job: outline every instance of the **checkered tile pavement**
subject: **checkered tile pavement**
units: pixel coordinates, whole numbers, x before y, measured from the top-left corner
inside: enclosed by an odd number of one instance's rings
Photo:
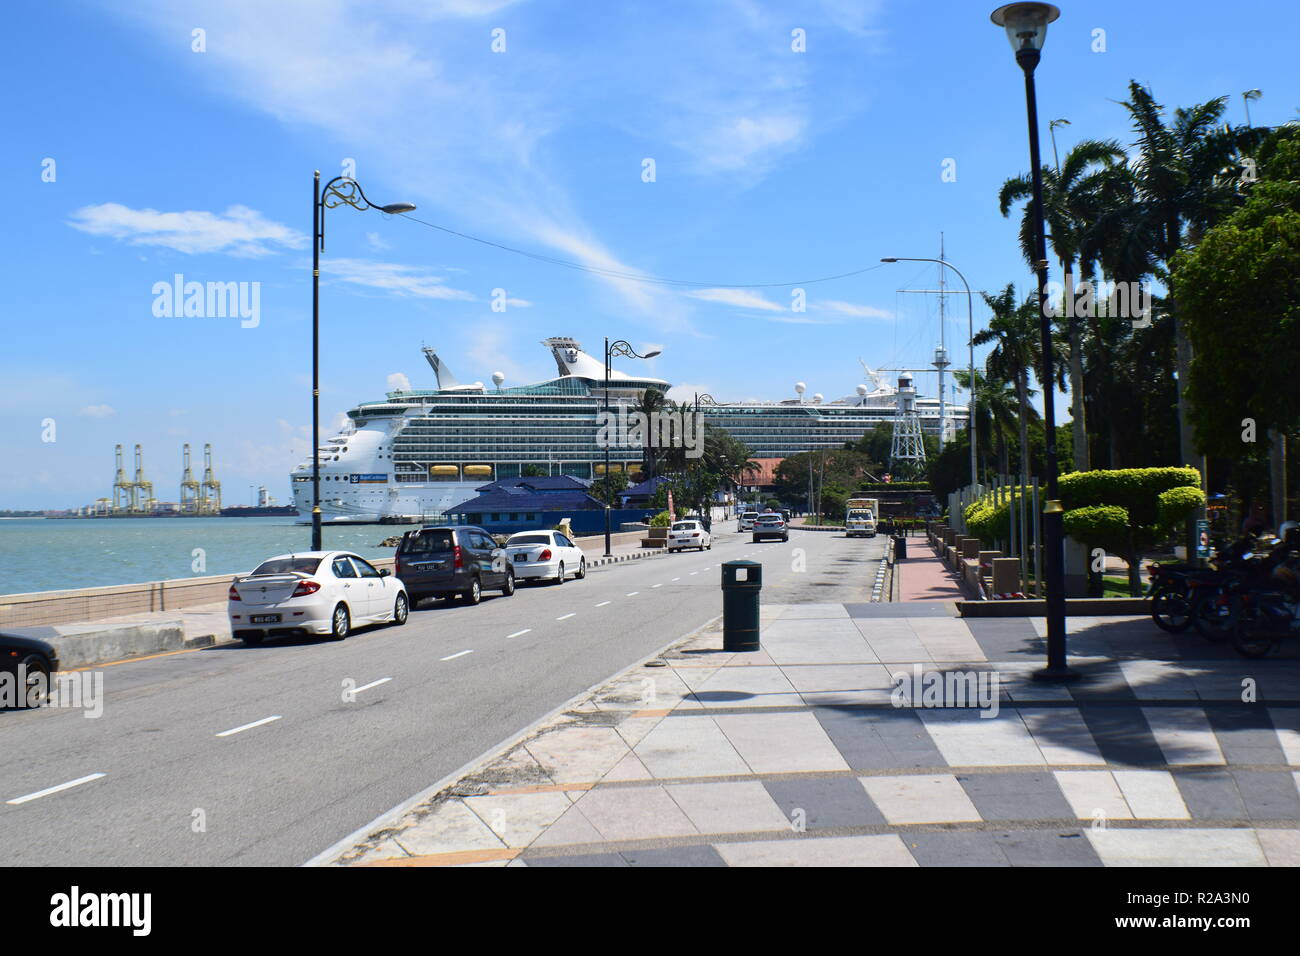
[[[1300,663],[1295,656],[1248,662],[1193,635],[1170,636],[1139,618],[1070,619],[1070,651],[1085,680],[1066,686],[1037,684],[1029,676],[1043,662],[1042,619],[957,619],[950,605],[764,605],[761,652],[723,653],[717,630],[697,635],[664,655],[665,667],[635,666],[523,742],[445,792],[343,856],[343,863],[388,865],[587,866],[664,865],[1093,866],[1104,865],[1300,865]],[[996,680],[998,707],[975,708],[916,695],[917,706],[894,706],[894,674]]]

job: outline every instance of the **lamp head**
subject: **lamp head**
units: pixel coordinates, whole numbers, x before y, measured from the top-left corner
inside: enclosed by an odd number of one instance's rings
[[[407,202],[399,202],[385,205],[379,207],[380,211],[390,215],[411,212],[417,208],[415,204]]]
[[[1001,6],[992,13],[991,19],[994,24],[1004,27],[1014,51],[1030,50],[1040,51],[1044,43],[1048,24],[1059,18],[1060,10],[1050,3],[1032,2],[1017,2]]]

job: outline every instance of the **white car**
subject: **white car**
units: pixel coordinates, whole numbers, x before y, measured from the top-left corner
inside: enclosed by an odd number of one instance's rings
[[[754,511],[747,511],[740,514],[738,521],[738,532],[752,531],[754,522],[759,516],[758,512]]]
[[[516,580],[550,580],[557,584],[563,584],[566,577],[571,576],[577,579],[584,579],[587,572],[584,552],[562,532],[540,531],[519,532],[507,539],[504,549],[514,571]]]
[[[266,637],[300,633],[329,635],[338,641],[346,638],[354,626],[371,623],[405,624],[409,613],[409,601],[404,584],[387,570],[378,570],[355,554],[336,550],[282,555],[266,560],[248,576],[236,577],[228,592],[228,613],[233,636],[250,645],[260,644]]]
[[[667,550],[671,552],[683,550],[686,548],[711,549],[712,544],[711,535],[704,528],[700,521],[693,520],[677,521],[671,526],[667,541]]]

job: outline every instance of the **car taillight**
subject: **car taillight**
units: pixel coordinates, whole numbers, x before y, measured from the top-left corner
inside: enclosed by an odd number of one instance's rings
[[[454,558],[454,567],[458,569],[463,567],[462,551],[460,546],[456,545],[453,550]]]
[[[314,581],[303,581],[298,584],[293,593],[292,597],[305,596],[315,593],[320,590],[321,585]]]
[[[238,593],[234,584],[232,584],[229,590],[228,598],[232,601],[242,601]]]
[[[552,557],[552,553],[550,549],[546,547],[541,553],[538,558],[539,561],[549,561]]]

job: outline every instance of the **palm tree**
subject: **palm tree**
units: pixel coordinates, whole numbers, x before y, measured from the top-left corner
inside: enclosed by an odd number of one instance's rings
[[[1053,250],[1062,265],[1067,290],[1073,288],[1073,272],[1100,193],[1107,189],[1117,170],[1122,170],[1125,158],[1124,151],[1116,141],[1082,140],[1071,149],[1062,165],[1056,168],[1044,166],[1041,174],[1044,218]],[[1066,316],[1074,462],[1077,470],[1088,470],[1089,462],[1084,401],[1081,325],[1073,309],[1068,309]],[[999,195],[999,208],[1004,217],[1009,215],[1014,203],[1026,200],[1021,220],[1020,239],[1025,260],[1033,267],[1035,223],[1032,196],[1032,177],[1024,174],[1005,181]]]
[[[1122,241],[1128,246],[1138,245],[1148,251],[1151,266],[1147,273],[1160,278],[1170,259],[1187,242],[1195,244],[1204,232],[1241,201],[1235,189],[1240,157],[1263,141],[1269,131],[1265,128],[1234,127],[1221,122],[1229,99],[1225,96],[1174,111],[1172,123],[1166,123],[1164,106],[1156,102],[1150,90],[1130,80],[1130,98],[1122,104],[1128,110],[1137,138],[1138,157],[1131,164],[1136,204],[1117,217],[1128,228]],[[1181,456],[1186,465],[1197,461],[1185,396],[1191,353],[1189,344],[1178,317],[1176,303],[1171,303],[1175,335],[1178,413]],[[1141,258],[1129,252],[1130,268]]]
[[[986,357],[986,373],[990,379],[1000,379],[1014,383],[1017,395],[1021,475],[1022,483],[1028,484],[1029,460],[1028,428],[1031,415],[1029,377],[1041,358],[1041,345],[1038,322],[1036,296],[1018,304],[1014,284],[1009,284],[996,296],[980,292],[993,314],[986,328],[977,332],[973,341],[976,346],[993,343],[994,347]]]
[[[977,455],[983,462],[995,456],[997,472],[1004,475],[1010,472],[1007,438],[1018,431],[1018,400],[1014,384],[1005,379],[990,377],[976,369],[975,376],[975,402],[978,440]],[[960,388],[969,389],[969,370],[958,369],[954,371],[954,379]],[[1039,418],[1037,411],[1030,405],[1030,412],[1036,422]],[[1030,398],[1036,394],[1036,390],[1029,390]]]
[[[647,423],[655,421],[654,415],[664,410],[669,404],[664,392],[657,388],[646,388],[642,392],[640,397],[631,410],[645,414]],[[643,449],[643,471],[646,478],[652,478],[656,473],[656,466],[661,456],[659,449],[647,442]]]

